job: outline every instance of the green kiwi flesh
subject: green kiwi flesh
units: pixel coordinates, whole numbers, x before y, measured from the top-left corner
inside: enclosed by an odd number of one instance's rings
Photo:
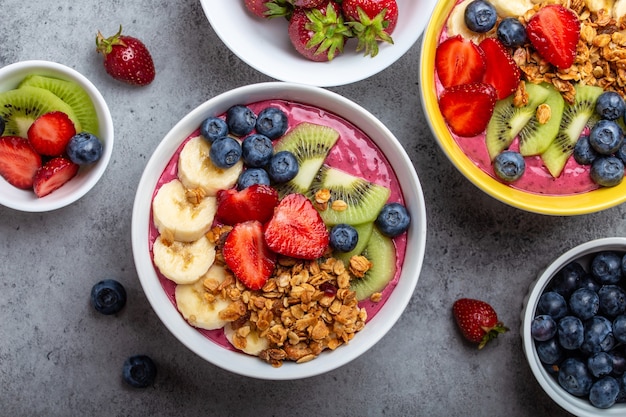
[[[536,108],[546,100],[550,94],[550,91],[546,84],[539,85],[527,83],[526,88],[529,100],[525,106],[517,107],[513,105],[513,95],[510,96],[497,102],[486,130],[486,144],[489,155],[492,160],[500,153],[509,147],[517,135],[527,124],[532,118],[536,112]]]
[[[313,198],[317,191],[324,189],[330,190],[330,198],[326,210],[320,210],[320,214],[326,225],[330,226],[342,223],[353,225],[373,222],[390,196],[390,189],[368,181],[336,168],[323,165],[313,180],[309,192],[309,197]],[[337,210],[332,208],[333,202],[341,200],[347,204],[346,210]]]
[[[563,97],[554,87],[548,86],[550,92],[547,98],[543,104],[549,106],[551,115],[547,122],[541,124],[538,120],[536,112],[519,134],[519,147],[520,153],[524,156],[531,156],[543,153],[558,134],[561,120],[565,104]]]
[[[334,251],[332,255],[334,258],[342,260],[347,267],[349,265],[349,261],[351,257],[356,255],[360,255],[366,247],[371,236],[374,226],[374,222],[370,222],[352,226],[356,229],[358,235],[358,239],[356,247],[352,251],[346,252]]]
[[[551,175],[555,178],[559,177],[567,161],[572,154],[575,146],[583,130],[594,114],[596,101],[603,91],[602,87],[591,86],[587,86],[577,83],[576,88],[575,102],[572,104],[566,103],[564,109],[558,133],[556,137],[548,147],[541,155],[541,159]]]
[[[39,116],[52,111],[60,111],[66,114],[74,123],[77,131],[81,131],[81,125],[72,108],[57,96],[48,90],[36,87],[25,86],[21,88],[15,89],[0,93],[0,115],[4,120],[6,124],[4,132],[6,136],[12,135],[26,138],[29,127]]]
[[[356,292],[356,297],[359,301],[367,299],[374,293],[382,291],[385,287],[394,277],[396,270],[396,252],[393,240],[381,234],[375,226],[365,248],[361,254],[367,258],[373,265],[365,274],[362,278],[352,278],[350,289]]]
[[[83,131],[98,135],[99,133],[99,127],[97,114],[95,108],[91,99],[85,90],[79,85],[73,82],[50,77],[33,74],[28,76],[19,84],[18,88],[26,86],[36,87],[45,89],[56,95],[69,105],[73,109],[76,116],[79,120]]]
[[[291,193],[297,193],[306,194],[308,191],[314,178],[323,164],[329,152],[339,138],[339,132],[330,127],[306,122],[302,122],[296,126],[274,145],[275,152],[286,150],[292,152],[295,156],[299,164],[299,171],[295,178],[283,184],[276,185],[276,189],[281,197]]]

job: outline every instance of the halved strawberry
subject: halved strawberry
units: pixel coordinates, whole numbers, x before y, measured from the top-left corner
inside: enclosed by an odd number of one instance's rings
[[[580,37],[580,22],[576,13],[569,9],[559,4],[552,4],[542,8],[533,15],[526,26],[526,31],[531,44],[544,59],[558,68],[563,69],[569,68],[575,60],[577,43]]]
[[[58,156],[63,154],[69,141],[76,133],[74,124],[71,120],[65,113],[58,111],[52,111],[39,117],[33,122],[28,131],[28,138],[32,146],[39,154],[49,156]]]
[[[447,39],[439,45],[435,53],[435,67],[439,78],[444,88],[450,87],[456,85],[481,81],[485,70],[484,52],[473,41],[463,38],[460,34]]]
[[[56,157],[44,164],[36,173],[33,182],[33,188],[37,197],[44,197],[57,189],[66,183],[74,177],[78,171],[79,166],[68,159],[64,157]]]
[[[454,86],[444,90],[439,99],[439,106],[443,116],[451,130],[459,136],[468,137],[474,136],[484,131],[493,113],[497,98],[495,89],[492,85],[480,82]]]
[[[484,53],[486,68],[482,81],[492,85],[496,90],[498,100],[506,98],[516,90],[520,80],[521,74],[520,70],[512,56],[497,38],[486,38],[478,44]]]
[[[250,220],[257,220],[264,223],[271,218],[278,201],[278,193],[274,188],[267,185],[259,184],[255,184],[239,191],[233,189],[217,191],[217,205],[216,219],[221,222],[228,225],[233,225]]]
[[[247,221],[235,225],[226,238],[222,251],[225,263],[231,270],[238,280],[248,288],[252,290],[257,290],[263,287],[273,272],[276,264],[276,254],[269,249],[264,239],[263,232],[263,227],[261,223],[257,221]]]
[[[8,182],[14,186],[21,189],[30,189],[33,185],[33,180],[37,171],[42,166],[42,161],[40,156],[32,147],[27,139],[15,136],[4,136],[0,138],[0,175]]]
[[[301,194],[289,194],[282,199],[277,206],[272,217],[265,226],[264,235],[269,248],[275,252],[286,256],[303,259],[315,259],[321,256],[327,249],[329,242],[329,233],[321,217],[308,198]]]

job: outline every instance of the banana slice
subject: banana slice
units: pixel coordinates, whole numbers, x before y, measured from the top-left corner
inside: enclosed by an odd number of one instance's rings
[[[167,278],[178,284],[189,284],[196,281],[205,274],[213,263],[215,258],[215,247],[211,244],[205,235],[193,242],[187,242],[171,241],[160,235],[155,241],[153,245],[153,261],[161,273]]]
[[[613,5],[613,9],[610,11],[613,13],[610,15],[618,21],[621,18],[626,15],[626,0],[616,0]]]
[[[531,9],[534,5],[533,1],[529,0],[489,0],[495,8],[498,16],[502,18],[509,17],[516,17],[523,16],[525,12]]]
[[[256,330],[252,330],[248,324],[244,325],[235,331],[230,324],[224,325],[224,333],[226,338],[234,347],[250,355],[258,356],[261,352],[269,347],[269,343],[268,339],[260,336]]]
[[[609,13],[609,15],[613,15],[614,5],[614,0],[583,0],[589,10],[592,12],[597,12],[603,9]]]
[[[179,156],[178,165],[178,177],[184,186],[189,189],[194,189],[199,188],[203,189],[207,196],[215,196],[218,190],[232,188],[235,184],[239,176],[243,169],[243,164],[242,160],[238,161],[234,166],[225,170],[217,167],[212,163],[209,155],[210,145],[202,136],[198,136],[189,140],[183,148]]]

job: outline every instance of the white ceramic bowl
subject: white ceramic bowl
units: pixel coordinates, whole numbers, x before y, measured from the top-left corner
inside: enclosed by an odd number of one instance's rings
[[[545,370],[539,359],[531,333],[531,323],[534,317],[539,298],[558,271],[571,262],[577,261],[587,270],[593,254],[603,251],[609,251],[626,252],[626,237],[614,237],[594,240],[575,247],[560,256],[541,272],[538,278],[531,286],[522,310],[522,324],[521,333],[524,352],[533,374],[543,389],[556,403],[569,412],[581,417],[626,416],[626,404],[622,403],[616,404],[608,409],[600,409],[593,406],[586,399],[573,396],[560,387],[558,381]]]
[[[436,0],[397,0],[399,12],[398,23],[392,35],[395,44],[381,44],[377,57],[364,57],[362,52],[355,52],[356,43],[351,39],[346,46],[342,55],[338,56],[330,62],[313,62],[299,55],[290,43],[287,33],[288,22],[281,18],[266,20],[254,16],[246,10],[242,1],[220,1],[219,7],[216,0],[201,0],[203,10],[215,32],[229,49],[242,60],[255,69],[277,80],[293,82],[325,87],[344,85],[359,81],[374,75],[390,66],[410,49],[421,35],[428,21]]]
[[[89,95],[95,107],[99,121],[99,135],[104,147],[101,159],[94,164],[82,167],[74,178],[55,191],[42,198],[36,197],[32,190],[23,190],[16,188],[0,177],[0,204],[18,210],[28,212],[42,212],[51,211],[69,205],[84,196],[98,181],[104,173],[111,157],[114,141],[114,135],[112,118],[108,107],[100,92],[87,78],[75,70],[59,63],[37,60],[19,62],[0,68],[0,91],[6,91],[15,88],[28,74],[36,74],[53,77],[74,82],[80,85]]]
[[[355,103],[337,94],[321,88],[281,82],[272,82],[245,86],[221,94],[207,101],[192,111],[173,127],[160,143],[149,161],[141,178],[135,200],[132,219],[132,244],[137,271],[145,293],[154,310],[166,326],[181,342],[198,355],[213,364],[238,374],[261,379],[280,380],[305,378],[332,370],[346,364],[368,350],[388,332],[401,315],[413,294],[421,268],[425,249],[426,229],[425,204],[420,183],[413,166],[402,146],[390,131],[370,113]],[[230,350],[213,342],[185,321],[165,292],[153,265],[148,245],[152,196],[160,176],[171,157],[184,140],[197,129],[205,118],[221,114],[233,105],[252,103],[268,99],[281,99],[311,105],[336,114],[357,126],[374,141],[387,157],[399,180],[405,203],[410,212],[412,220],[407,236],[406,255],[398,283],[387,301],[379,311],[351,341],[333,351],[324,352],[316,359],[303,364],[285,363],[279,368],[274,368],[258,358]]]

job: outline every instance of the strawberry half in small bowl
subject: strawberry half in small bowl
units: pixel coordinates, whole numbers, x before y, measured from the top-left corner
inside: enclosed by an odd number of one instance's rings
[[[45,212],[61,208],[78,200],[94,187],[105,171],[112,153],[114,138],[112,118],[108,107],[100,92],[87,78],[73,69],[55,62],[34,60],[19,62],[0,68],[0,181],[0,204],[18,210],[30,212]]]
[[[402,314],[415,289],[424,256],[426,229],[425,204],[414,166],[393,134],[366,110],[346,98],[321,88],[294,83],[270,82],[241,87],[212,98],[189,113],[165,136],[145,168],[135,200],[132,223],[133,254],[141,283],[151,305],[168,329],[188,348],[212,364],[238,374],[261,379],[284,380],[304,378],[332,371],[364,353],[386,334]]]

